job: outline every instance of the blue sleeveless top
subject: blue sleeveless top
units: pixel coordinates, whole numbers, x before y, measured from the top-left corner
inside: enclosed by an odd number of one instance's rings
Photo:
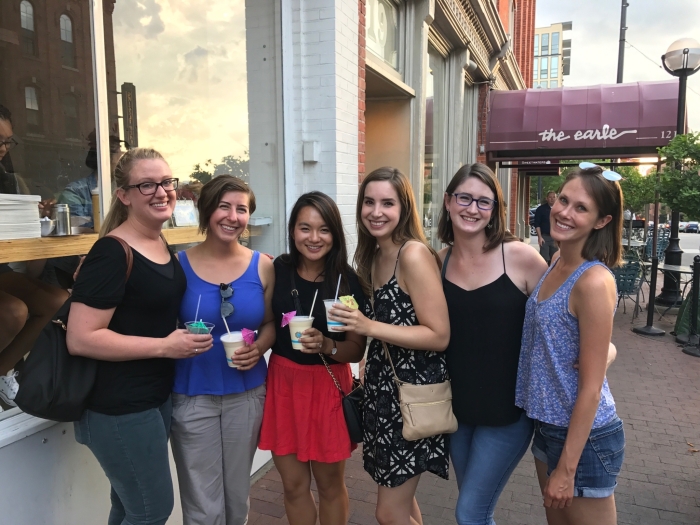
[[[558,259],[544,275],[527,302],[516,386],[516,405],[524,409],[530,418],[561,427],[568,427],[578,392],[578,371],[572,367],[579,356],[580,346],[579,322],[569,311],[569,298],[574,285],[585,271],[596,265],[606,266],[600,261],[584,261],[548,299],[538,302],[539,291],[544,280],[557,263]],[[592,428],[598,428],[610,422],[616,415],[615,404],[606,378],[602,384],[601,398]]]
[[[173,388],[174,392],[190,396],[201,395],[225,395],[244,392],[262,385],[266,380],[267,367],[265,359],[261,357],[259,361],[251,370],[243,371],[229,367],[226,361],[224,348],[219,338],[227,331],[220,314],[221,300],[219,283],[211,283],[203,280],[194,272],[188,260],[186,252],[182,251],[178,253],[180,263],[187,278],[187,288],[180,307],[179,316],[181,324],[188,320],[194,320],[197,304],[201,293],[201,298],[198,317],[203,321],[212,323],[216,326],[212,329],[213,346],[209,351],[189,358],[176,360],[175,382]],[[231,331],[239,331],[243,328],[257,331],[264,318],[265,311],[264,300],[264,289],[258,273],[259,252],[254,251],[252,259],[246,271],[237,279],[230,283],[234,291],[233,296],[227,300],[234,305],[235,312],[226,319]]]

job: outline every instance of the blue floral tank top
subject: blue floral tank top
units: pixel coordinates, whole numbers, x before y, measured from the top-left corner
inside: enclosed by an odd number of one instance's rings
[[[516,387],[516,405],[524,409],[530,418],[561,427],[568,427],[578,391],[578,371],[573,365],[579,357],[580,345],[579,323],[569,310],[569,298],[574,285],[585,271],[596,265],[606,266],[600,261],[584,261],[549,298],[539,302],[538,298],[541,285],[558,260],[546,272],[527,301]],[[606,378],[603,383],[600,402],[592,428],[599,428],[612,420],[616,415],[615,404]]]

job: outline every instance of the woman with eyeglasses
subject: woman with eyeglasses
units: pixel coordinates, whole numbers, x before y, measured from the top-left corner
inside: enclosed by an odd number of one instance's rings
[[[548,266],[535,249],[514,237],[506,228],[506,208],[501,188],[492,171],[484,164],[476,163],[460,167],[446,189],[438,229],[440,240],[449,246],[438,253],[443,261],[442,282],[449,312],[451,336],[446,352],[448,368],[452,383],[453,409],[459,424],[457,432],[450,436],[450,452],[456,475],[459,493],[455,514],[458,524],[494,524],[493,515],[498,499],[510,476],[525,452],[532,436],[533,423],[515,403],[515,387],[526,301]]]
[[[75,425],[75,439],[92,451],[111,483],[111,507],[108,524],[137,523],[148,525],[163,525],[173,510],[174,498],[169,462],[168,445],[172,409],[171,394],[176,362],[207,351],[213,346],[210,334],[195,335],[176,329],[178,309],[186,288],[186,278],[181,266],[161,236],[162,225],[174,212],[177,180],[161,155],[153,149],[137,148],[126,153],[117,164],[115,174],[117,188],[98,240],[88,253],[74,287],[67,329],[67,345],[70,353],[98,360],[96,380],[83,416]],[[116,237],[126,242],[133,256],[131,272],[127,279],[128,264],[124,246]]]
[[[332,198],[315,190],[299,197],[291,212],[288,227],[289,253],[278,257],[274,263],[276,279],[273,300],[277,338],[272,350],[268,380],[268,389],[259,448],[270,451],[283,483],[285,511],[290,525],[314,525],[318,520],[321,525],[343,525],[349,520],[349,500],[344,475],[345,462],[356,447],[350,440],[341,405],[342,396],[335,383],[347,394],[351,391],[352,379],[349,363],[359,362],[364,354],[366,340],[364,336],[329,331],[323,299],[333,299],[340,281],[339,296],[353,295],[361,308],[364,304],[364,296],[356,274],[347,263],[347,251],[340,213]],[[300,339],[303,349],[293,349],[289,326],[282,326],[283,316],[293,311],[298,315],[314,316],[312,327],[305,330]],[[312,475],[316,482],[319,499],[318,511],[311,490]]]
[[[623,196],[618,182],[620,176],[590,163],[583,163],[567,176],[551,211],[551,236],[561,247],[550,267],[535,288],[527,303],[516,389],[516,402],[535,422],[535,432],[532,448],[549,524],[617,524],[614,490],[624,457],[625,440],[622,422],[617,415],[614,401],[606,377],[607,357],[617,299],[615,279],[609,269],[620,263],[623,208]],[[572,366],[578,360],[578,370]]]
[[[207,236],[202,243],[177,255],[187,277],[187,287],[179,312],[180,322],[197,321],[212,323],[213,348],[210,352],[177,362],[173,394],[172,448],[178,475],[184,525],[242,524],[246,522],[249,508],[250,474],[259,436],[266,390],[267,365],[262,356],[274,343],[275,335],[271,305],[274,278],[273,261],[239,243],[256,208],[255,195],[245,182],[229,175],[219,175],[204,185],[197,204],[200,231]],[[226,324],[230,331],[257,330],[256,340],[237,349],[229,366],[221,339],[227,332]]]

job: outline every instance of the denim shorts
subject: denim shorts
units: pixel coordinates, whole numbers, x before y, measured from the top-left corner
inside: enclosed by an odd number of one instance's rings
[[[603,498],[612,495],[617,484],[616,480],[620,472],[624,457],[625,441],[623,422],[616,416],[611,422],[592,430],[581,455],[576,472],[574,486],[574,497]],[[568,429],[539,421],[535,421],[535,427],[533,443],[531,449],[535,458],[547,464],[547,474],[550,475],[557,465],[562,452]]]

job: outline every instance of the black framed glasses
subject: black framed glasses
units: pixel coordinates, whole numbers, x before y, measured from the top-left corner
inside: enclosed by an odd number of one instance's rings
[[[590,162],[581,162],[578,167],[583,170],[595,169],[599,169],[601,171],[601,175],[607,180],[612,182],[621,180],[622,176],[616,172],[604,168],[600,166]]]
[[[221,301],[220,312],[222,317],[227,317],[233,314],[235,310],[234,306],[228,299],[232,298],[234,294],[234,290],[230,284],[224,283],[220,283],[220,289]]]
[[[139,192],[145,196],[152,195],[156,193],[158,186],[162,187],[166,191],[173,191],[177,189],[179,180],[178,178],[163,179],[160,183],[152,182],[145,182],[138,184],[124,186],[123,189],[126,190],[134,188],[138,188]]]
[[[481,197],[476,200],[470,193],[448,193],[448,195],[454,197],[456,202],[460,205],[466,207],[472,204],[472,202],[475,202],[477,207],[478,208],[484,211],[488,211],[493,209],[496,205],[496,201],[485,197]]]
[[[18,145],[19,144],[16,139],[13,138],[15,137],[10,137],[10,138],[4,141],[0,142],[0,147],[5,147],[7,151],[8,150],[12,149]]]

